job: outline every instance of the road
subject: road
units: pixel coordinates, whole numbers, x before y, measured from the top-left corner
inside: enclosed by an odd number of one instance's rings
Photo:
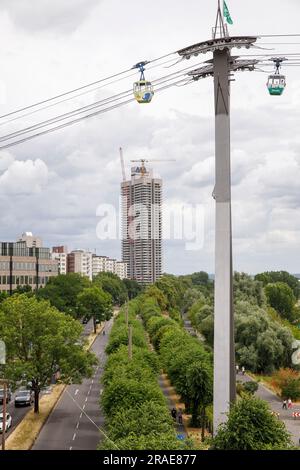
[[[14,405],[14,401],[15,393],[13,393],[11,402],[7,404],[7,411],[12,417],[12,426],[6,434],[6,438],[13,432],[16,427],[23,419],[30,409],[30,407],[17,407],[17,409]],[[93,332],[93,323],[91,319],[84,327],[83,335],[86,336]],[[50,389],[43,391],[42,390],[41,395],[42,395],[46,393],[49,393]],[[1,404],[0,409],[1,413],[3,408]]]
[[[105,360],[105,349],[113,320],[112,318],[105,326],[106,335],[99,335],[95,341],[91,349],[97,356],[99,360],[99,364],[95,369],[93,377],[89,379],[85,379],[80,385],[72,385],[68,386],[62,395],[39,435],[32,449],[33,450],[95,450],[100,440],[101,434],[97,427],[103,428],[104,424],[104,418],[100,410],[99,399],[101,392],[101,386],[100,381],[103,371]]]

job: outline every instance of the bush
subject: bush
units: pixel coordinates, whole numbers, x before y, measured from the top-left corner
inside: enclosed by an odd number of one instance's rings
[[[255,393],[258,389],[259,385],[258,383],[253,381],[248,381],[250,382],[245,382],[243,387],[246,392],[252,395],[256,394]]]
[[[228,416],[228,421],[224,424],[220,425],[213,441],[213,448],[217,450],[267,450],[279,449],[283,450],[292,448],[290,437],[283,423],[273,416],[266,402],[256,398],[248,397],[240,400],[233,405]]]
[[[281,368],[280,370],[275,373],[271,382],[273,386],[278,387],[281,391],[281,396],[284,398],[290,398],[293,400],[297,400],[300,396],[300,376],[299,372],[289,368],[285,369]]]

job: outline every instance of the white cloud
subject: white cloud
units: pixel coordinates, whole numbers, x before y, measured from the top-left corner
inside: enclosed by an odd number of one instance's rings
[[[46,185],[48,181],[48,169],[45,163],[41,160],[38,159],[34,161],[30,160],[24,161],[14,161],[0,177],[0,191],[2,194],[27,195],[40,193]]]
[[[91,8],[101,3],[101,0],[13,0],[2,0],[1,7],[6,10],[11,18],[18,27],[33,31],[53,30],[67,33],[77,28],[89,13]]]

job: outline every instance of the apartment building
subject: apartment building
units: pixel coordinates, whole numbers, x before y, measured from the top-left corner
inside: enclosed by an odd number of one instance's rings
[[[52,248],[52,259],[56,260],[58,264],[58,273],[61,274],[67,274],[67,256],[68,252],[66,246],[56,246]]]
[[[86,276],[91,280],[93,275],[92,268],[92,257],[93,257],[92,253],[81,249],[76,249],[78,250],[74,250],[67,255],[67,273],[78,273],[82,274]]]
[[[127,264],[128,273],[128,277],[142,284],[149,284],[153,283],[161,276],[162,270],[162,215],[161,211],[162,197],[162,179],[154,178],[152,170],[147,169],[142,160],[142,165],[131,168],[131,180],[122,182],[121,185],[122,207],[122,261]]]

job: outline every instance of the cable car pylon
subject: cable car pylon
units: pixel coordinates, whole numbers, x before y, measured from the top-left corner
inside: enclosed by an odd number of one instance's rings
[[[231,198],[230,116],[230,84],[233,71],[254,70],[257,60],[242,60],[230,54],[233,48],[242,48],[251,49],[257,40],[257,36],[229,36],[227,28],[224,23],[223,13],[218,0],[217,17],[212,39],[187,47],[178,51],[179,56],[186,59],[209,52],[213,52],[213,59],[208,61],[206,65],[187,74],[195,80],[210,76],[214,76],[215,132],[215,188],[213,194],[216,203],[215,246],[215,281],[214,324],[214,387],[213,398],[214,420],[214,434],[217,433],[219,425],[227,421],[230,408],[236,397],[235,358],[234,335],[233,292],[232,241]]]

